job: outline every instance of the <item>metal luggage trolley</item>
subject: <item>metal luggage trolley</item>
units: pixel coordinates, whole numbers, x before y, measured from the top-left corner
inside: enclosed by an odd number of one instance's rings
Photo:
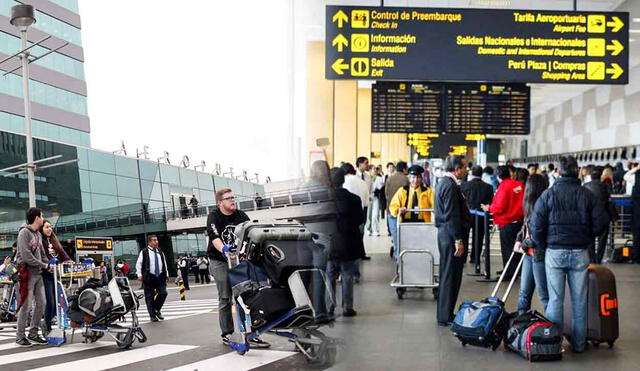
[[[439,291],[439,276],[438,272],[439,264],[439,252],[437,244],[437,229],[434,223],[426,223],[422,222],[412,223],[402,223],[402,217],[397,217],[397,240],[399,253],[398,257],[396,277],[390,282],[391,287],[395,287],[398,299],[402,299],[408,288],[416,288],[420,289],[431,288],[434,298],[437,299]],[[431,212],[433,216],[434,209],[408,209],[407,212]]]
[[[60,269],[59,275],[60,281],[64,283],[65,280],[68,280],[68,284],[64,286],[65,291],[69,296],[73,290],[74,278],[76,283],[76,287],[81,287],[85,283],[86,279],[92,277],[93,273],[93,263],[77,263],[63,263],[59,265]]]
[[[17,307],[16,286],[8,275],[0,275],[0,288],[1,286],[0,295],[0,328],[16,327],[16,323],[15,323]]]

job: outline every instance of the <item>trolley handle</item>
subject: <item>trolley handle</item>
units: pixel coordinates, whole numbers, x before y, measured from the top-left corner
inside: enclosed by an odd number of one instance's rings
[[[432,208],[430,209],[412,208],[414,209],[408,209],[403,213],[398,212],[397,223],[398,224],[402,223],[402,214],[409,213],[432,212],[430,213],[432,213],[436,210]]]

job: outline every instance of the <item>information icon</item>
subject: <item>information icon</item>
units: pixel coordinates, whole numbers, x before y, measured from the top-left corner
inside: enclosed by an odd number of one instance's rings
[[[368,52],[369,50],[369,35],[367,34],[352,34],[351,37],[351,51],[354,52]]]

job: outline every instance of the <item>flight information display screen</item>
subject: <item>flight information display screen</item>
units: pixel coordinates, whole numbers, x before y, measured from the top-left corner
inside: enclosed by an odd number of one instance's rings
[[[372,132],[403,133],[437,133],[523,135],[530,134],[530,88],[524,84],[473,84],[414,82],[376,82],[372,87]]]

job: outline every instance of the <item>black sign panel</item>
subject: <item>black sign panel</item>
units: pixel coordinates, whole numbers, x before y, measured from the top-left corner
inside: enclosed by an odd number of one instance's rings
[[[112,238],[106,237],[76,237],[75,241],[76,247],[76,251],[113,251],[113,242]]]
[[[372,87],[372,132],[421,133],[528,135],[530,130],[530,88],[523,84],[468,84],[420,82],[376,82]]]
[[[442,108],[443,97],[441,84],[406,83],[398,83],[378,82],[372,86],[372,132],[431,133],[441,132],[441,123],[443,119]]]
[[[524,85],[497,85],[475,84],[461,85],[446,85],[446,113],[445,132],[450,133],[471,133],[517,135],[527,135],[530,131],[530,88]]]
[[[629,14],[625,12],[605,12],[427,8],[326,6],[326,79],[468,81],[555,83],[628,84],[628,64]]]

